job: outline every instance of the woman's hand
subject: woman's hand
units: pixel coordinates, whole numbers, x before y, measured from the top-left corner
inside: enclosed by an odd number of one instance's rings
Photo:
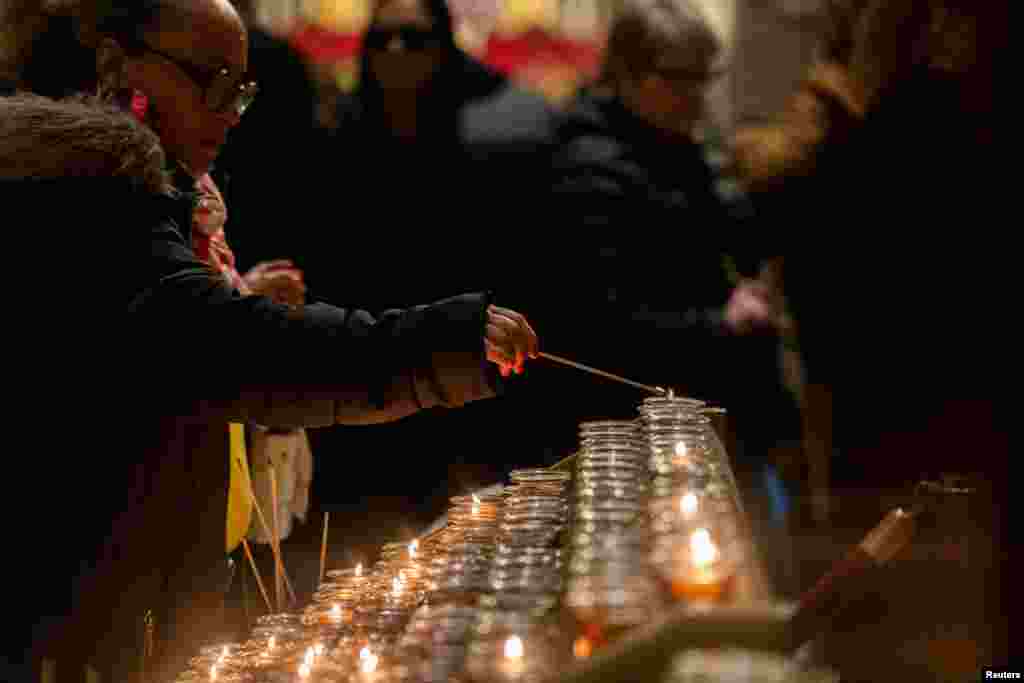
[[[258,264],[242,277],[253,294],[265,296],[278,303],[291,306],[302,305],[305,301],[306,288],[303,279],[303,272],[296,268],[290,260],[277,260]]]
[[[522,315],[512,310],[491,305],[488,309],[485,342],[487,360],[498,365],[502,376],[507,377],[514,372],[520,375],[523,371],[523,364],[526,358],[536,358],[538,351],[538,341],[536,333]]]

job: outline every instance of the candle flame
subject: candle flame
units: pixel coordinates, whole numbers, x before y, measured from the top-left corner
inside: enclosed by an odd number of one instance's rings
[[[215,664],[211,666],[210,671],[210,680],[214,682],[217,678],[218,673],[217,672],[217,665]]]
[[[325,650],[325,647],[323,643],[317,643],[314,648],[315,656],[322,656]]]
[[[514,635],[507,639],[504,646],[504,653],[506,658],[521,658],[524,654],[524,648],[522,639],[518,636]]]
[[[393,592],[397,594],[402,592],[402,585],[400,580],[397,577],[393,579]]]
[[[299,667],[298,673],[299,677],[304,679],[309,677],[311,673],[311,668],[308,664],[304,663]]]
[[[680,510],[685,517],[690,518],[696,514],[698,507],[698,499],[695,493],[690,492],[681,497],[680,502]]]
[[[368,646],[364,646],[361,650],[359,655],[361,660],[364,660],[372,656],[372,652]]]
[[[688,453],[688,449],[686,443],[682,442],[677,442],[675,446],[675,455],[679,458],[686,458]]]
[[[340,619],[341,613],[341,608],[340,604],[334,604],[331,610],[331,615],[334,617],[339,617]]]
[[[583,636],[581,636],[574,642],[573,651],[575,657],[582,659],[590,657],[593,651],[593,645],[590,640]]]
[[[473,504],[472,509],[472,513],[475,515],[479,513],[480,509],[481,502],[479,498],[478,498],[476,494],[472,494]]]
[[[274,649],[276,644],[276,637],[272,635],[272,636],[269,637],[268,644],[268,649]]]
[[[702,528],[695,531],[691,537],[691,553],[694,565],[700,567],[705,567],[713,563],[719,556],[719,551],[711,539],[710,533],[706,529]]]
[[[307,665],[312,666],[315,656],[315,652],[314,647],[310,646],[305,653],[304,662]]]
[[[361,563],[358,563],[355,572],[356,577],[361,577],[363,573],[363,567]]]
[[[379,659],[376,655],[370,654],[361,661],[361,671],[364,673],[374,673],[377,668]]]
[[[409,546],[409,555],[411,559],[415,559],[417,553],[419,542],[414,539]]]

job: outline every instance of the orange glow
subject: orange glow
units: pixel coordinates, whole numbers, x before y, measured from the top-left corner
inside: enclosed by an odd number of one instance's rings
[[[593,652],[593,645],[591,641],[584,636],[581,636],[576,639],[573,645],[573,653],[576,658],[589,658]]]

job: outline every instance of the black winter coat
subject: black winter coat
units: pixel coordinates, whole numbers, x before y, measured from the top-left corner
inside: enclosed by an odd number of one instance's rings
[[[159,659],[149,664],[159,681],[178,673],[213,629],[224,580],[229,421],[252,422],[278,428],[390,422],[432,407],[453,407],[494,395],[497,381],[484,359],[483,340],[489,294],[470,294],[379,315],[321,304],[290,310],[259,297],[242,297],[195,257],[188,242],[192,197],[170,197],[139,189],[138,178],[115,170],[126,160],[150,153],[155,140],[123,115],[108,115],[124,144],[111,150],[83,125],[48,143],[63,146],[52,167],[39,169],[40,149],[16,143],[35,122],[55,114],[53,108],[7,107],[21,98],[0,99],[0,199],[15,246],[19,232],[32,231],[34,248],[16,247],[34,284],[31,299],[21,309],[12,360],[29,369],[14,417],[37,440],[17,466],[32,485],[12,543],[26,559],[14,568],[27,574],[14,584],[31,596],[23,623],[35,625],[31,653],[68,662],[89,662],[112,680],[127,681],[138,662],[140,621],[149,610],[155,615]],[[71,125],[83,109],[62,105]]]

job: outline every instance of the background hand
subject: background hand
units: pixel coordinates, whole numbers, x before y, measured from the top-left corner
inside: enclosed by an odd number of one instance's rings
[[[278,303],[293,306],[302,305],[305,301],[306,289],[303,279],[303,272],[296,268],[290,260],[277,260],[258,264],[242,277],[253,294],[265,296]]]

